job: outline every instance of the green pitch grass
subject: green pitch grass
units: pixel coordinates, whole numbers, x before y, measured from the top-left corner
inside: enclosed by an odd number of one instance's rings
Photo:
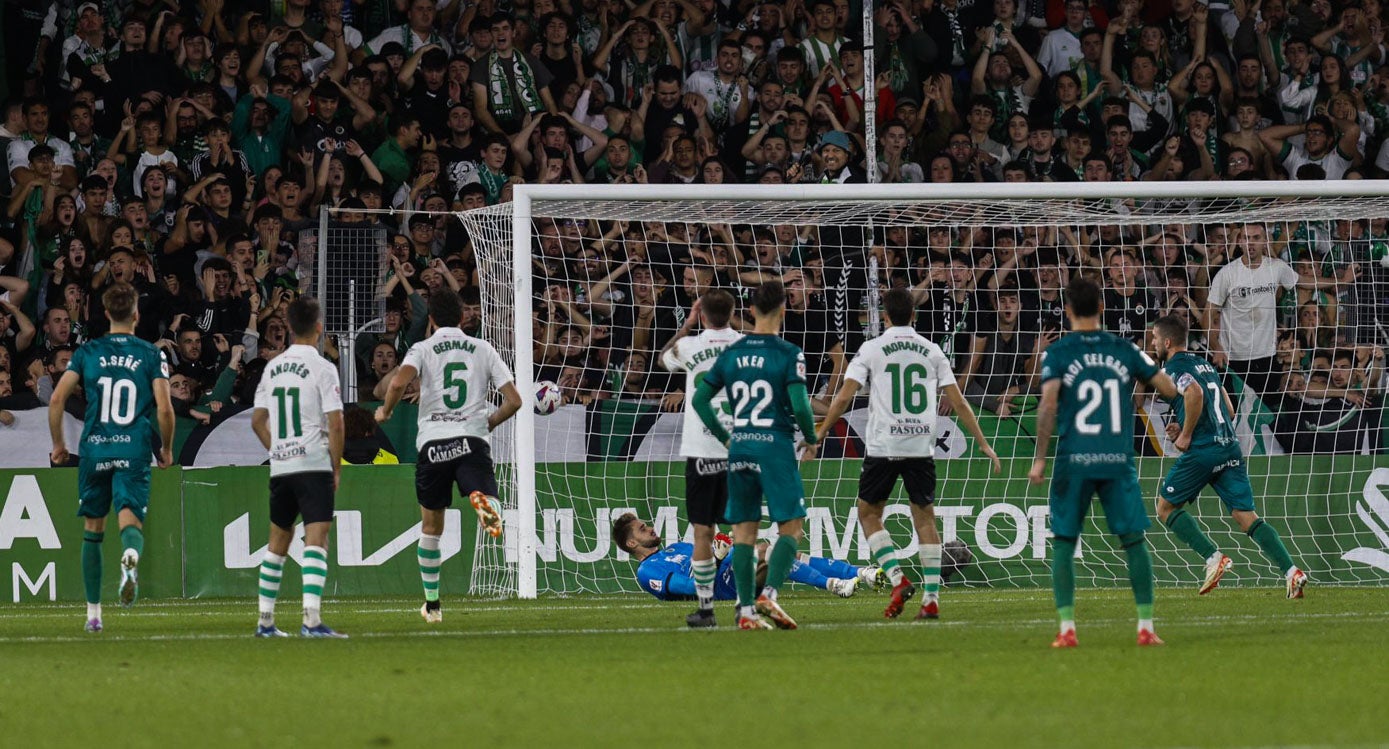
[[[1389,681],[1389,597],[1384,590],[1311,588],[1305,601],[1286,601],[1281,589],[1224,589],[1200,599],[1190,590],[1159,590],[1158,625],[1167,647],[1138,649],[1127,591],[1079,592],[1079,650],[1051,651],[1054,626],[1048,592],[946,591],[940,622],[883,621],[884,596],[865,591],[848,601],[808,592],[784,595],[783,604],[804,625],[798,632],[734,632],[729,604],[720,604],[718,631],[687,631],[682,620],[690,606],[628,596],[521,602],[446,601],[444,625],[425,626],[413,600],[355,599],[328,601],[324,620],[353,636],[349,641],[254,640],[255,602],[145,602],[130,611],[107,607],[104,635],[84,635],[82,606],[25,605],[0,607],[0,744],[12,747],[491,747],[673,747],[1098,746],[1346,746],[1389,742],[1384,693]],[[281,623],[297,626],[297,600],[282,604]]]

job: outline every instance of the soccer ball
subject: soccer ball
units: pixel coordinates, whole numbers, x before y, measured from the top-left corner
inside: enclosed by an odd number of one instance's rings
[[[973,561],[973,554],[967,545],[959,539],[952,539],[944,544],[942,550],[942,565],[941,572],[943,581],[948,582],[954,576],[963,572]]]
[[[547,380],[536,382],[535,387],[535,412],[540,415],[550,415],[561,405],[562,398],[560,390],[556,383]]]

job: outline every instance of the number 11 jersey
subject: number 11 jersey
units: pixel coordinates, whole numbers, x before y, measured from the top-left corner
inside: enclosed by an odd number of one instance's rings
[[[267,410],[271,435],[270,460],[271,477],[300,473],[332,471],[333,467],[328,440],[327,413],[343,410],[337,369],[313,347],[295,343],[268,363],[255,393],[254,408]]]
[[[489,434],[487,420],[492,408],[488,397],[492,389],[513,381],[510,370],[491,344],[484,340],[467,335],[456,328],[439,328],[431,337],[412,346],[401,363],[417,369],[420,380],[419,419],[416,446],[421,449],[430,442],[459,437],[474,437],[486,440]]]

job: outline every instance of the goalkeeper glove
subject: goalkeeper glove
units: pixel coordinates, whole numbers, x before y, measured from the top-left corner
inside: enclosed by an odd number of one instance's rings
[[[725,534],[720,533],[715,536],[712,545],[713,555],[716,561],[720,562],[727,556],[731,549],[732,543],[731,537]]]

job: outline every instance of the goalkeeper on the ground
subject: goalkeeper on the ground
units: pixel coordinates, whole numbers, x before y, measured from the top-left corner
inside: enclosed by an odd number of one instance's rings
[[[691,543],[676,543],[663,547],[654,529],[647,523],[630,512],[614,521],[613,538],[619,548],[638,560],[637,579],[642,590],[661,600],[686,600],[697,595],[691,568],[693,547]],[[800,554],[792,566],[788,577],[791,581],[816,587],[846,598],[853,595],[860,582],[881,588],[886,580],[878,567],[860,567],[836,560]],[[718,567],[714,585],[714,600],[735,600],[737,596],[733,576],[732,560],[727,554],[731,544],[727,537],[717,537],[713,546]],[[767,544],[758,544],[759,557],[765,556]]]

